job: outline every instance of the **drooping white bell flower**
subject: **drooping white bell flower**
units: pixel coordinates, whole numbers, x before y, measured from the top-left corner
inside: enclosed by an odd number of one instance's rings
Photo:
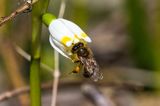
[[[83,41],[90,43],[91,41],[90,37],[88,37],[86,33],[78,26],[74,23],[65,19],[60,18],[56,19],[53,15],[49,13],[45,13],[43,16],[43,21],[48,27],[50,34],[50,42],[53,48],[57,50],[59,53],[68,58],[70,58],[64,53],[65,51],[66,46],[68,48],[72,46],[72,45],[77,43],[81,40],[85,40]]]

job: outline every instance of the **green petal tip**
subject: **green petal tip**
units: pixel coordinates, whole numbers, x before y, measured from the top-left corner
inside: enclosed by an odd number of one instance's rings
[[[44,15],[43,13],[42,19],[43,23],[47,26],[49,26],[51,22],[52,21],[56,19],[56,18],[53,14],[49,13],[45,13]]]

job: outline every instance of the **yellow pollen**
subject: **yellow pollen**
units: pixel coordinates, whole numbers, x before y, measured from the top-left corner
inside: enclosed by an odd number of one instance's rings
[[[66,43],[72,40],[70,37],[66,36],[64,36],[61,41],[62,43],[66,45]]]
[[[75,33],[74,37],[75,39],[79,39],[79,38]]]
[[[78,66],[76,66],[74,70],[71,72],[75,73],[79,73],[80,71],[80,67]]]
[[[84,33],[83,33],[80,35],[84,38],[86,38],[88,36]]]

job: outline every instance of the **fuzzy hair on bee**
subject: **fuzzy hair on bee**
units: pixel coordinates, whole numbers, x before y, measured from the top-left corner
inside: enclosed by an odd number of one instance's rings
[[[81,64],[83,64],[84,68],[83,76],[87,78],[91,78],[92,80],[97,81],[103,78],[102,74],[99,69],[99,66],[96,61],[93,57],[93,54],[91,50],[87,45],[88,44],[82,44],[84,43],[80,42],[76,44],[75,44],[72,49],[72,53],[76,54],[78,57],[80,65]]]
[[[92,57],[88,58],[80,57],[79,58],[81,62],[84,66],[84,74],[83,72],[84,77],[89,78],[90,78],[94,81],[97,81],[103,79],[103,77],[102,73],[99,69],[99,66],[94,58]]]

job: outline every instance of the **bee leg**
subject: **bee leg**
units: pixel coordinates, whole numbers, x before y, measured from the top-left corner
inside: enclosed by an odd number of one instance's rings
[[[74,63],[76,63],[80,64],[81,63],[80,60],[75,60]]]
[[[80,68],[81,67],[77,66],[73,69],[72,73],[79,73],[80,72]]]
[[[74,62],[77,64],[73,70],[72,73],[79,73],[81,70],[83,66],[81,62]]]

